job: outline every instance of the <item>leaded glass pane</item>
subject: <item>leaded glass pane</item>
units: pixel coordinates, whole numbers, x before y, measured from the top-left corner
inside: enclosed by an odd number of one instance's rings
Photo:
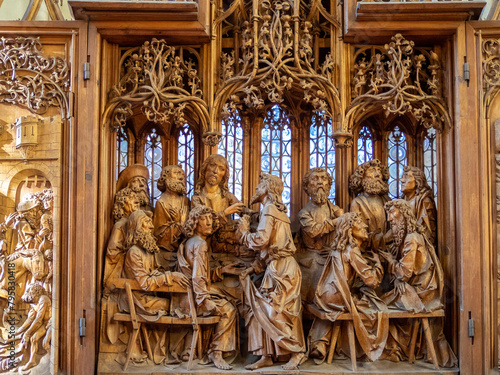
[[[229,179],[228,183],[230,191],[241,201],[243,197],[242,191],[243,181],[243,130],[241,126],[241,118],[239,114],[235,113],[230,116],[226,119],[222,121],[221,127],[222,137],[221,141],[218,146],[218,154],[223,156],[227,159],[229,166]]]
[[[152,204],[154,205],[161,194],[157,187],[157,182],[160,177],[163,164],[163,156],[161,138],[154,127],[146,138],[144,158],[144,165],[148,168],[149,172],[149,179],[148,183],[149,187],[149,191],[152,192]]]
[[[182,167],[186,175],[187,195],[191,198],[194,191],[194,146],[194,135],[191,129],[187,123],[179,130],[178,141],[178,162]]]
[[[288,212],[290,212],[291,192],[291,176],[292,160],[291,156],[292,150],[292,132],[290,126],[290,121],[285,110],[278,105],[274,105],[267,113],[264,122],[264,127],[261,132],[261,170],[268,173],[278,176],[282,179],[284,186],[284,190],[282,196],[283,203],[287,206]]]
[[[433,127],[427,130],[424,140],[424,171],[429,185],[432,189],[436,198],[437,196],[437,150],[436,131]]]
[[[312,118],[312,123],[310,129],[310,154],[309,158],[310,164],[310,169],[320,167],[326,169],[333,179],[333,183],[329,194],[329,198],[333,203],[335,200],[335,145],[334,140],[332,137],[333,131],[333,127],[331,118],[324,118],[322,113],[316,112]]]
[[[124,128],[120,127],[117,131],[116,143],[116,179],[122,170],[123,171],[128,165],[128,138],[126,132]]]
[[[357,144],[357,150],[358,166],[368,161],[373,160],[373,137],[372,133],[368,127],[364,125],[360,130],[358,137]]]
[[[405,134],[396,126],[389,136],[388,141],[389,157],[388,155],[389,179],[389,195],[392,200],[400,197],[400,179],[404,173],[404,168],[407,164],[407,144]]]

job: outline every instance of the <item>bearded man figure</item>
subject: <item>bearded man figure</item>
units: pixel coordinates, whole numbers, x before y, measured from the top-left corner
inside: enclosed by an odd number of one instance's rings
[[[150,193],[148,187],[149,172],[146,166],[139,164],[135,164],[125,168],[118,176],[116,191],[119,191],[124,188],[127,187],[137,194],[137,196],[140,202],[140,209],[143,210],[153,212],[150,202]]]
[[[401,181],[401,190],[404,195],[404,199],[409,202],[410,206],[412,207],[417,220],[417,223],[425,228],[425,233],[435,247],[436,246],[437,218],[436,205],[434,199],[434,193],[428,184],[424,171],[416,167],[404,167],[404,172]]]
[[[301,299],[300,295],[302,274],[294,255],[296,249],[294,244],[290,226],[290,220],[286,214],[286,207],[282,202],[283,183],[278,176],[261,173],[260,182],[249,204],[262,203],[263,207],[260,216],[258,227],[256,233],[250,233],[249,217],[245,215],[241,220],[238,228],[241,243],[258,253],[257,261],[240,275],[245,297],[245,303],[248,308],[245,318],[248,329],[248,350],[261,357],[259,361],[245,367],[252,370],[272,365],[274,361],[284,357],[291,358],[282,368],[286,370],[295,370],[305,358],[305,342],[302,323]],[[260,286],[258,290],[248,276],[253,272],[260,273],[265,272]]]
[[[333,182],[332,178],[324,168],[314,168],[305,174],[302,181],[303,190],[309,195],[310,200],[307,204],[299,213],[299,219],[301,226],[301,237],[305,247],[306,251],[296,255],[302,270],[302,290],[301,292],[302,300],[307,303],[312,303],[315,295],[315,291],[329,251],[329,247],[333,239],[337,218],[343,214],[343,210],[329,201],[328,197]]]
[[[349,189],[357,196],[351,201],[350,212],[359,212],[363,220],[368,227],[368,231],[373,234],[378,233],[386,234],[386,214],[384,208],[384,204],[390,200],[388,196],[388,185],[389,173],[388,168],[380,163],[377,159],[359,165],[349,179]]]
[[[393,248],[391,252],[380,251],[379,254],[388,262],[388,271],[394,280],[394,289],[381,297],[389,308],[417,313],[425,311],[430,312],[442,308],[442,297],[444,282],[443,270],[432,245],[425,233],[425,228],[418,224],[412,207],[406,200],[399,199],[386,203],[385,207],[391,227],[393,239]],[[391,321],[391,336],[386,347],[387,359],[398,360],[409,356],[409,341],[412,324],[407,321]],[[457,363],[456,358],[444,336],[442,326],[442,319],[435,318],[431,323],[432,338],[440,367],[454,367]]]

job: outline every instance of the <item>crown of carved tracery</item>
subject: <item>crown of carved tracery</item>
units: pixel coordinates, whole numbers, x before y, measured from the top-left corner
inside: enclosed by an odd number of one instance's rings
[[[208,122],[208,112],[201,88],[201,81],[198,74],[199,55],[194,49],[168,46],[164,40],[154,39],[150,42],[145,42],[142,46],[129,49],[123,56],[120,62],[121,76],[119,84],[112,88],[104,115],[105,121],[110,121],[114,128],[125,126],[127,118],[132,115],[132,106],[140,105],[142,111],[149,121],[162,124],[168,135],[170,124],[182,126],[186,123],[186,113],[195,118],[206,130]]]
[[[69,113],[68,92],[70,84],[69,68],[65,60],[60,57],[47,57],[42,54],[42,46],[38,38],[26,37],[5,38],[1,36],[0,41],[0,102],[8,103],[25,106],[34,113],[42,115],[52,106],[61,108],[62,114],[67,117]]]
[[[483,104],[488,107],[489,105],[499,91],[500,87],[500,39],[486,39],[482,41],[482,55],[483,59],[482,63],[483,71],[483,85],[484,95]]]
[[[338,22],[323,6],[320,1],[314,0],[307,4],[292,0],[255,0],[249,1],[235,0],[229,9],[217,19],[215,25],[224,24],[223,32],[231,32],[238,35],[239,45],[235,45],[231,52],[223,52],[221,58],[221,89],[216,93],[214,114],[218,115],[223,109],[227,114],[233,107],[243,106],[250,109],[261,110],[266,103],[280,103],[286,101],[299,106],[304,102],[332,118],[334,113],[339,113],[339,94],[334,84],[332,74],[335,64],[333,60],[331,48],[321,58],[314,46],[315,38],[333,38],[332,29],[338,27]],[[233,25],[231,15],[235,15]]]
[[[427,128],[433,127],[440,131],[445,125],[450,125],[450,117],[442,94],[441,79],[441,69],[439,56],[433,51],[428,49],[415,49],[413,41],[406,40],[400,33],[392,37],[392,42],[382,47],[368,46],[357,49],[354,58],[354,74],[352,80],[352,101],[346,113],[345,129],[349,131],[366,116],[383,110],[387,116],[391,114],[400,115],[411,114]]]

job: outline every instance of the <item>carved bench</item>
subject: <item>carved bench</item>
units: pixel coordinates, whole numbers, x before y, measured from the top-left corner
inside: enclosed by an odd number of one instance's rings
[[[422,324],[424,333],[428,348],[428,356],[430,357],[435,368],[439,371],[439,366],[433,343],[428,319],[436,317],[444,317],[444,310],[440,309],[429,313],[413,313],[404,311],[390,310],[388,314],[389,319],[406,318],[415,319],[412,329],[410,343],[410,350],[409,363],[415,363],[415,348],[419,325]],[[334,323],[333,321],[332,333],[327,361],[330,365],[332,361],[335,348],[340,330],[340,322],[346,320],[351,361],[353,371],[357,371],[356,358],[355,335],[353,323],[352,314],[348,313],[341,313],[338,317]],[[313,304],[308,304],[305,309],[314,316],[323,320],[329,321],[327,312],[323,311]]]
[[[142,323],[151,324],[176,325],[191,325],[193,328],[193,335],[188,364],[188,370],[190,370],[196,349],[198,349],[198,358],[202,358],[202,350],[200,329],[200,325],[212,325],[218,323],[220,319],[220,316],[198,317],[196,311],[196,307],[193,296],[193,292],[191,287],[185,289],[179,285],[165,286],[155,289],[155,292],[187,294],[189,304],[190,316],[181,318],[170,316],[164,316],[153,322],[147,320],[137,315],[134,304],[132,290],[144,291],[139,285],[136,280],[130,279],[115,279],[113,282],[115,288],[125,290],[129,307],[129,313],[116,313],[113,317],[114,321],[129,322],[132,326],[132,332],[127,346],[126,359],[124,367],[125,372],[129,364],[133,345],[137,338],[140,331],[143,333],[146,350],[150,359],[154,359],[145,327]]]

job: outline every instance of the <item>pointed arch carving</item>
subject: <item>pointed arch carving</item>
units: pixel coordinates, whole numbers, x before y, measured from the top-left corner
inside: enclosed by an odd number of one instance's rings
[[[133,107],[140,106],[142,112],[150,122],[161,124],[166,134],[170,134],[172,124],[176,126],[182,126],[187,122],[199,124],[201,131],[207,131],[209,127],[209,114],[202,90],[202,83],[198,73],[201,57],[195,49],[187,47],[175,47],[167,45],[165,40],[158,40],[154,38],[151,42],[147,41],[140,47],[131,48],[124,53],[119,64],[121,73],[120,82],[111,89],[108,102],[104,114],[104,124],[115,128],[125,126],[128,118],[133,115]]]
[[[352,79],[352,101],[346,111],[344,132],[351,133],[354,126],[375,113],[384,112],[386,116],[397,115],[395,116],[410,115],[426,128],[432,127],[439,131],[446,127],[451,127],[451,119],[448,108],[442,93],[442,78],[440,57],[434,50],[423,48],[416,48],[414,42],[405,39],[400,33],[392,37],[392,42],[382,47],[369,46],[357,47],[354,58],[354,73]]]

